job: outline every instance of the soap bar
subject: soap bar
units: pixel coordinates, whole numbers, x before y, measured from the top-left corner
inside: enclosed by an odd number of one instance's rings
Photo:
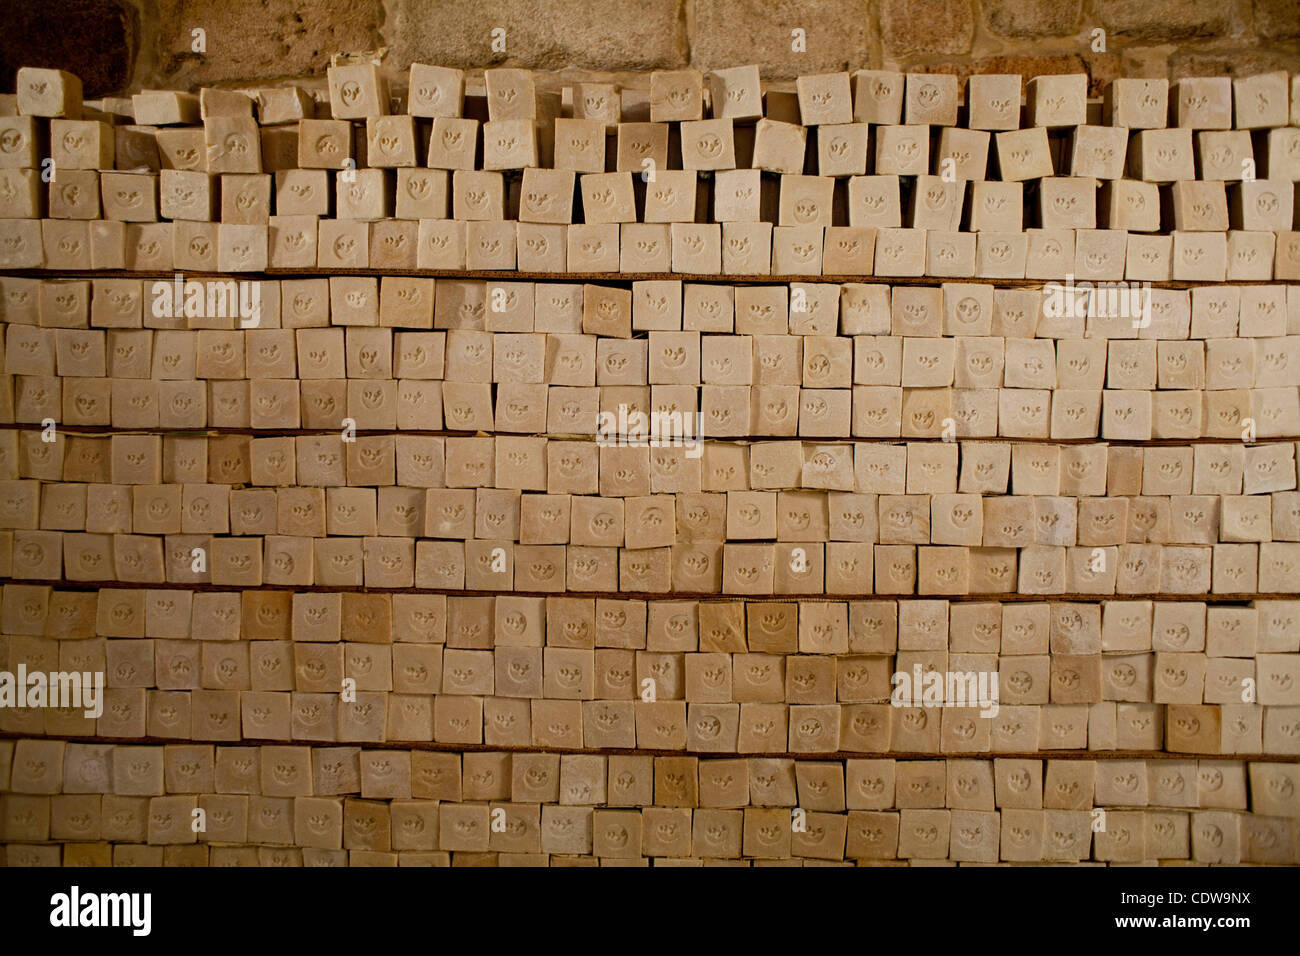
[[[76,120],[82,116],[82,83],[80,78],[73,74],[62,70],[27,67],[20,67],[15,79],[18,113],[22,115],[48,117],[64,117]]]

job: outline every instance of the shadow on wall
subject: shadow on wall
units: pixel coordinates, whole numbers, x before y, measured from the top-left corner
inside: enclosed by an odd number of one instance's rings
[[[116,0],[11,0],[0,13],[4,21],[0,34],[0,92],[14,93],[16,72],[20,66],[48,67],[73,71],[82,78],[86,98],[96,98],[124,88],[129,82],[137,48],[138,17],[134,9]]]

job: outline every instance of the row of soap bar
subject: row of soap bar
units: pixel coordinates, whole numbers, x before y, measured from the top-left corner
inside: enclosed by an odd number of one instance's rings
[[[615,501],[657,495],[678,495],[678,523],[694,537],[722,539],[728,508],[724,494],[782,493],[794,500],[853,502],[855,496],[897,495],[1060,496],[1083,501],[1095,496],[1259,495],[1296,489],[1295,448],[1293,442],[1142,446],[1024,442],[803,443],[798,441],[712,442],[655,449],[643,441],[597,443],[516,436],[465,438],[418,435],[308,436],[64,434],[53,431],[0,430],[0,465],[13,497],[3,514],[12,527],[34,529],[38,514],[77,516],[87,508],[66,506],[80,496],[97,505],[114,498],[124,501],[116,520],[128,521],[132,495],[168,529],[174,521],[203,520],[202,531],[224,533],[241,510],[239,497],[303,493],[304,527],[344,521],[347,510],[335,513],[336,501],[375,515],[375,489],[382,495],[385,522],[397,518],[388,506],[403,496],[433,513],[454,501],[466,518],[460,525],[425,529],[432,534],[474,528],[474,508],[491,513],[493,526],[517,527],[520,502],[531,515],[543,499],[599,495]],[[266,530],[265,517],[246,517],[241,530]],[[515,520],[495,516],[493,501],[508,502]],[[174,509],[155,502],[149,496],[177,496]],[[247,454],[266,456],[255,464],[239,458]],[[202,499],[203,510],[189,508]]]
[[[887,278],[1087,280],[1093,282],[1200,282],[1294,280],[1300,277],[1300,233],[1283,231],[1175,232],[1164,236],[1109,229],[956,232],[930,229],[838,226],[776,226],[762,222],[550,225],[505,221],[409,220],[341,220],[280,216],[267,225],[190,222],[134,223],[45,219],[0,219],[0,269],[121,270],[151,273],[190,272],[253,273],[326,269],[349,273],[364,269],[602,274],[678,274],[696,276],[876,276]]]
[[[619,284],[360,275],[289,279],[187,278],[183,275],[157,279],[121,278],[44,279],[0,274],[0,318],[5,324],[53,329],[266,330],[343,326],[579,335],[626,339],[643,332],[735,333],[746,336],[846,336],[1047,338],[1052,339],[1185,339],[1272,338],[1300,334],[1300,290],[1294,285],[1196,285],[1186,289],[1110,286],[1084,281],[1002,289],[983,283],[944,282],[934,285],[814,282],[738,285],[670,279],[633,280]],[[113,377],[142,377],[139,364],[153,351],[153,345],[110,358]],[[29,355],[23,374],[53,374],[49,356]],[[318,335],[310,343],[336,353],[335,336]],[[246,353],[241,338],[210,337]],[[8,329],[5,335],[38,336],[49,333]],[[791,368],[778,363],[770,374],[792,376]],[[798,384],[795,376],[755,383]],[[346,377],[312,370],[300,377]],[[444,339],[401,339],[426,346]],[[466,336],[465,341],[491,344],[488,338]],[[331,354],[328,368],[336,369],[340,356]],[[155,370],[156,377],[172,377],[166,367]],[[404,357],[394,352],[393,367],[400,368]]]
[[[1293,701],[1279,705],[1151,702],[1103,700],[1099,684],[1100,657],[1054,655],[1053,659],[1025,657],[1002,662],[1005,680],[1044,693],[1023,695],[1044,702],[977,706],[895,706],[890,703],[709,703],[680,700],[568,699],[349,690],[345,693],[196,689],[104,688],[95,699],[105,709],[97,719],[86,706],[9,708],[0,712],[0,727],[6,735],[219,742],[231,743],[249,739],[322,745],[339,743],[477,745],[517,748],[672,751],[707,754],[1025,754],[1068,750],[1166,752],[1190,755],[1295,754],[1300,710]],[[1165,655],[1158,665],[1174,674],[1210,671],[1230,684],[1222,696],[1239,699],[1253,666],[1235,673],[1224,658],[1208,664],[1197,655]],[[1263,655],[1259,660],[1261,680],[1295,680],[1297,655]],[[996,671],[940,671],[935,678],[995,679]],[[1129,674],[1149,665],[1136,658],[1110,663],[1109,670]],[[1046,701],[1049,678],[1054,689],[1069,684],[1068,703]],[[858,660],[845,668],[856,673],[866,667]],[[752,660],[745,670],[773,666]],[[183,653],[170,660],[194,665]],[[518,663],[528,655],[502,653]],[[1200,688],[1182,697],[1200,700]],[[1111,691],[1108,696],[1135,696],[1131,692]]]
[[[800,77],[795,94],[763,91],[755,66],[711,73],[712,118],[704,120],[704,78],[694,71],[652,72],[649,97],[608,84],[583,84],[557,91],[539,91],[529,70],[486,69],[486,97],[466,96],[463,72],[416,65],[410,73],[410,113],[394,112],[387,79],[376,66],[353,65],[330,68],[330,102],[317,103],[296,87],[258,92],[258,120],[252,95],[206,88],[199,95],[156,91],[82,104],[78,79],[62,71],[23,69],[18,94],[0,104],[0,112],[12,115],[14,128],[36,139],[36,117],[55,117],[49,134],[60,154],[81,168],[111,168],[135,161],[162,156],[214,172],[259,172],[265,137],[295,123],[301,131],[303,165],[336,168],[353,155],[354,122],[365,121],[364,137],[355,137],[375,166],[417,166],[416,117],[432,121],[430,166],[437,165],[434,149],[451,153],[452,168],[472,168],[479,125],[482,121],[484,168],[519,168],[539,164],[601,172],[606,132],[628,135],[627,151],[619,144],[619,162],[667,155],[669,131],[680,134],[680,155],[687,169],[735,168],[734,123],[754,130],[755,167],[800,173],[809,129],[846,152],[871,129],[944,128],[969,146],[1017,130],[1025,143],[1046,132],[1090,127],[1096,153],[1132,130],[1162,130],[1170,121],[1183,130],[1252,130],[1296,126],[1295,79],[1281,71],[1242,78],[1187,78],[1172,85],[1162,80],[1119,79],[1110,84],[1105,102],[1089,105],[1086,74],[1039,76],[1029,81],[1025,109],[1021,109],[1022,78],[1016,75],[975,75],[968,82],[965,109],[960,109],[960,83],[954,75],[859,71]],[[159,145],[122,142],[114,126],[139,137],[157,136]],[[200,123],[203,129],[176,129]]]
[[[877,656],[919,650],[1008,657],[1057,653],[1206,653],[1211,659],[1300,652],[1300,600],[1256,599],[1248,605],[1146,599],[1043,602],[949,601],[945,599],[869,599],[844,601],[658,600],[510,595],[487,596],[341,591],[199,591],[129,587],[77,590],[11,582],[3,585],[3,631],[10,636],[9,652],[35,669],[104,670],[104,638],[173,641],[172,648],[249,642],[252,690],[292,690],[289,641],[330,645],[344,639],[373,645],[414,644],[476,650],[499,648],[552,648],[736,655],[841,654]],[[184,671],[158,665],[155,673],[173,681],[197,681],[200,668]],[[602,686],[619,687],[619,681],[602,676]]]
[[[11,865],[346,865],[363,866],[762,865],[1082,862],[1114,863],[1287,864],[1297,860],[1295,802],[1276,795],[1295,789],[1292,765],[1257,762],[1060,760],[838,761],[733,760],[503,753],[402,753],[338,748],[234,748],[188,747],[90,746],[30,740],[6,743],[18,787],[32,784],[17,760],[37,756],[64,760],[35,783],[83,772],[90,786],[4,796],[5,851]],[[127,786],[128,766],[139,768],[141,784]],[[201,810],[205,825],[197,834],[188,824]],[[312,776],[325,788],[311,795]]]
[[[390,73],[373,64],[346,64],[328,68],[328,98],[318,100],[294,84],[246,91],[204,88],[197,94],[147,89],[133,96],[83,102],[80,78],[67,71],[27,67],[19,69],[15,93],[0,100],[0,115],[128,120],[141,125],[175,126],[220,119],[254,118],[264,126],[310,118],[365,119],[401,114],[429,118],[475,117],[495,122],[554,118],[563,113],[615,127],[620,121],[685,122],[703,119],[707,101],[711,118],[751,121],[766,117],[811,126],[851,123],[957,125],[961,114],[970,130],[1007,130],[1026,125],[1056,128],[1083,124],[1090,115],[1087,74],[1037,76],[1026,85],[1018,74],[973,74],[964,86],[955,75],[864,70],[800,76],[794,94],[764,89],[757,66],[748,65],[702,73],[692,70],[649,72],[648,89],[607,83],[580,83],[557,91],[538,88],[545,75],[519,68],[488,68],[468,91],[465,70],[413,63],[402,82],[390,83]],[[1111,125],[1140,129],[1164,128],[1168,124],[1194,129],[1249,129],[1300,124],[1298,78],[1278,71],[1245,77],[1184,78],[1171,84],[1167,79],[1117,78],[1105,86],[1104,117]]]
[[[418,800],[450,805],[473,803],[555,804],[564,808],[631,807],[720,810],[750,807],[782,807],[817,812],[935,809],[990,811],[998,809],[1047,810],[1139,807],[1236,811],[1288,818],[1300,816],[1294,788],[1284,785],[1297,777],[1294,763],[1156,759],[957,758],[925,761],[851,758],[832,761],[762,757],[722,759],[708,757],[412,750],[406,753],[349,746],[327,748],[279,745],[235,747],[189,744],[150,746],[80,743],[26,738],[0,742],[0,790],[27,796],[96,796],[130,807],[128,798],[207,794],[209,799],[335,797],[364,800]]]
[[[361,170],[292,169],[258,175],[165,169],[158,173],[63,169],[51,180],[42,168],[0,168],[0,219],[99,220],[129,222],[179,221],[266,225],[272,216],[378,221],[390,218],[479,221],[510,219],[539,224],[571,224],[579,212],[585,223],[767,222],[782,226],[839,225],[981,231],[1019,231],[1026,223],[1045,228],[1114,228],[1156,233],[1162,226],[1188,231],[1221,231],[1232,227],[1284,231],[1292,229],[1295,179],[1300,178],[1300,163],[1271,163],[1262,177],[1251,176],[1253,157],[1229,160],[1232,168],[1209,169],[1197,180],[1191,161],[1146,170],[1146,180],[1121,179],[1122,166],[1078,170],[1073,177],[1054,176],[1050,163],[1024,176],[989,179],[982,162],[963,170],[960,178],[930,173],[924,136],[890,151],[921,154],[903,165],[878,156],[871,176],[864,173],[865,161],[847,178],[789,173],[765,177],[757,170],[722,171],[705,180],[694,171],[661,170],[647,183],[630,172],[581,172],[527,167],[517,179],[495,171],[366,168]],[[1136,156],[1172,152],[1139,140]],[[1286,135],[1273,136],[1273,153],[1290,151]],[[890,146],[882,131],[879,150]]]
[[[1084,498],[1026,494],[984,497],[979,493],[896,494],[808,491],[736,491],[717,496],[717,511],[704,522],[689,519],[715,505],[690,495],[658,494],[617,498],[562,494],[521,494],[517,489],[329,488],[232,489],[227,484],[119,485],[43,483],[32,481],[0,484],[11,500],[0,519],[6,531],[108,534],[218,535],[347,538],[367,556],[389,539],[423,537],[475,543],[466,555],[473,560],[480,542],[521,544],[520,562],[534,546],[665,548],[684,543],[719,546],[725,541],[840,542],[1004,548],[1044,546],[1108,548],[1130,543],[1192,545],[1300,541],[1297,492],[1235,496],[1172,494],[1158,487],[1145,496]],[[319,564],[344,543],[336,540],[315,545]],[[215,544],[222,553],[256,547],[257,542]],[[74,539],[64,542],[67,559],[81,552]],[[440,546],[419,542],[416,551],[436,552]],[[73,571],[80,579],[95,566],[90,563]],[[360,575],[361,561],[340,565]],[[1164,483],[1159,471],[1147,483]],[[19,564],[33,577],[31,561]]]
[[[806,389],[847,389],[855,385],[977,389],[1208,390],[1279,387],[1292,384],[1300,334],[1250,338],[1239,334],[1187,339],[1107,339],[1097,336],[1028,338],[980,335],[945,337],[900,334],[849,336],[653,331],[638,339],[599,338],[595,333],[490,332],[481,330],[401,331],[380,327],[233,330],[143,330],[56,328],[0,323],[5,375],[87,380],[222,381],[261,380],[400,380],[565,387],[666,386],[710,386],[799,386]],[[1261,307],[1269,312],[1286,301],[1280,296]]]
[[[144,584],[205,583],[235,588],[325,586],[498,592],[504,589],[538,594],[626,592],[765,596],[874,593],[883,595],[1112,594],[1294,594],[1300,544],[1292,541],[1198,544],[1039,545],[1001,546],[886,544],[856,541],[695,541],[660,547],[601,545],[522,545],[503,539],[443,540],[393,536],[348,537],[107,534],[49,531],[0,532],[0,564],[14,580]],[[593,539],[616,524],[607,505],[592,504]],[[997,531],[1030,539],[1034,524],[1007,518]],[[1202,514],[1201,502],[1189,502],[1188,511]]]
[[[474,866],[501,867],[650,866],[660,867],[941,866],[1036,865],[1239,865],[1294,864],[1290,820],[1245,814],[1172,811],[1115,811],[1117,836],[1091,835],[1089,811],[1013,810],[982,814],[969,811],[930,811],[815,813],[811,829],[768,846],[790,814],[747,810],[687,810],[658,815],[654,810],[543,812],[540,839],[527,833],[534,807],[511,820],[519,840],[488,839],[486,845],[511,849],[429,850],[399,848],[439,842],[419,835],[392,839],[392,850],[332,849],[301,845],[239,843],[152,843],[87,841],[71,826],[64,839],[50,842],[0,844],[0,861],[13,866],[122,867]],[[429,826],[414,800],[408,808],[395,801],[391,826],[421,831]],[[972,848],[967,840],[1002,827],[1004,844]],[[356,815],[343,841],[374,822],[370,803]],[[486,805],[449,825],[461,830],[488,818]],[[156,798],[160,816],[189,808],[189,802]],[[598,817],[605,829],[601,846],[589,837]],[[200,798],[201,808],[218,807],[223,816],[230,812],[222,802]],[[324,800],[337,818],[350,801]],[[317,800],[302,808],[325,820]],[[664,843],[666,835],[681,833],[691,823],[687,837]],[[571,853],[590,845],[604,855]],[[687,850],[699,855],[679,857],[662,854]],[[900,835],[904,825],[913,833],[905,843]],[[480,845],[456,838],[447,845]],[[956,825],[964,837],[948,837]],[[660,835],[645,836],[652,826]]]
[[[854,386],[853,390],[704,385],[698,399],[693,386],[654,386],[677,391],[660,397],[673,412],[679,435],[683,418],[690,429],[687,444],[701,447],[695,436],[704,431],[724,438],[754,435],[833,439],[846,433],[859,438],[1102,439],[1120,441],[1210,438],[1278,438],[1298,432],[1296,387],[1212,391],[1078,390],[902,388],[889,386]],[[625,386],[625,394],[543,385],[499,385],[494,404],[492,384],[385,380],[326,380],[301,383],[295,378],[224,382],[70,379],[18,375],[6,400],[12,421],[137,429],[250,428],[270,430],[306,429],[443,429],[458,431],[545,432],[562,435],[607,431],[620,421],[619,411],[599,409],[602,404],[633,410],[646,403],[645,386]],[[663,470],[682,467],[675,459],[693,456],[675,439],[657,461]]]
[[[291,694],[339,694],[345,707],[352,690],[389,695],[390,712],[409,705],[405,697],[486,696],[528,700],[626,701],[685,700],[697,718],[723,704],[782,703],[801,705],[873,703],[922,706],[924,687],[911,688],[914,669],[937,674],[934,703],[991,718],[1004,706],[1113,702],[1242,705],[1258,731],[1267,707],[1300,708],[1293,681],[1300,670],[1300,654],[1274,654],[1216,657],[1194,652],[1102,654],[1066,653],[1012,656],[916,651],[874,656],[770,655],[519,647],[472,650],[429,644],[300,643],[191,641],[117,638],[59,647],[55,671],[64,660],[83,674],[104,674],[107,692],[132,690],[253,692],[255,684],[275,690],[251,695],[243,706],[243,736],[252,739],[290,739],[290,723],[256,719],[266,706],[285,719],[290,712]],[[735,746],[735,706],[716,711],[733,726],[720,738],[701,730],[690,748],[717,752]],[[37,668],[20,643],[9,652],[11,670],[23,664],[31,675]],[[292,671],[272,680],[252,671],[273,662]],[[207,739],[209,725],[200,720],[192,724],[196,739]],[[944,688],[948,674],[961,683],[961,697]]]
[[[635,433],[622,417],[655,414],[698,450],[700,434],[732,439],[755,435],[814,439],[859,438],[1101,439],[1120,441],[1211,438],[1251,441],[1300,433],[1300,406],[1295,385],[1214,390],[928,388],[889,386],[831,388],[731,385],[613,385],[584,387],[381,379],[163,381],[16,375],[0,388],[0,417],[13,422],[140,429],[251,428],[261,430],[375,430],[412,429],[572,435]],[[659,459],[663,469],[680,467],[684,443],[674,438]],[[1230,363],[1247,363],[1250,353],[1228,357]],[[638,411],[648,407],[666,409],[659,413]]]

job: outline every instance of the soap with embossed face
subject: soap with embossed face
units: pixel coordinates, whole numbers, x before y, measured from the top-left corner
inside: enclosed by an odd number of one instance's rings
[[[15,168],[40,169],[43,154],[40,141],[44,136],[38,137],[38,125],[35,117],[7,116],[0,116],[0,140],[4,147],[0,151],[0,168]]]
[[[1193,129],[1231,129],[1233,114],[1233,80],[1229,77],[1187,77],[1172,83],[1170,92],[1173,113],[1180,128]]]
[[[1198,131],[1195,138],[1199,178],[1205,180],[1231,181],[1255,178],[1255,163],[1250,132],[1243,130],[1231,131]]]
[[[1098,197],[1098,222],[1103,228],[1127,230],[1131,232],[1154,232],[1159,229],[1161,218],[1159,190],[1157,184],[1121,179],[1102,183]]]
[[[411,63],[407,93],[407,112],[412,116],[435,118],[440,117],[458,117],[462,115],[464,96],[464,71],[452,68]]]
[[[875,171],[876,175],[925,175],[930,169],[929,152],[930,142],[928,125],[900,125],[896,126],[881,126],[876,130]]]
[[[67,71],[32,67],[22,67],[16,72],[15,85],[19,114],[28,116],[80,118],[82,114],[82,83],[79,77]]]
[[[1104,91],[1103,112],[1106,122],[1113,126],[1129,129],[1161,129],[1168,125],[1169,80],[1162,78],[1138,78],[1122,77],[1113,79]]]
[[[711,71],[707,77],[710,97],[711,115],[715,118],[721,118],[746,120],[763,118],[763,96],[758,66],[750,65]]]
[[[983,278],[1024,278],[1028,252],[1028,236],[1024,233],[1013,233],[982,231],[977,234],[976,257],[976,274]]]
[[[561,170],[568,170],[584,173],[603,173],[605,169],[605,157],[606,135],[604,122],[598,119],[556,118],[555,123],[554,168]]]
[[[513,120],[534,120],[539,118],[539,98],[532,70],[497,68],[485,70],[484,74],[487,90],[487,103],[490,121]]]
[[[1026,97],[1028,120],[1033,126],[1055,128],[1085,125],[1088,79],[1087,74],[1074,74],[1040,76],[1029,79],[1026,89]]]
[[[324,169],[294,169],[278,171],[275,175],[275,206],[277,214],[283,216],[309,216],[318,217],[328,215],[329,203],[328,174]],[[431,216],[411,218],[437,218]]]
[[[158,220],[158,175],[149,173],[135,173],[107,172],[100,175],[101,202],[105,219],[129,222],[153,222]]]
[[[479,171],[464,169],[455,169],[452,179],[452,202],[454,218],[458,220],[504,220],[505,192],[503,173],[495,171]]]
[[[353,220],[376,221],[391,215],[392,203],[392,181],[382,169],[366,168],[349,173],[343,172],[335,174],[336,217],[340,220]],[[491,173],[482,173],[481,176],[490,177]]]
[[[967,125],[974,130],[1002,131],[1018,128],[1020,119],[1022,78],[1019,74],[974,74],[967,79]]]
[[[466,223],[466,268],[473,271],[483,270],[494,271],[515,271],[517,263],[517,234],[515,222],[502,220],[474,220]]]
[[[620,91],[617,85],[604,83],[578,83],[573,88],[573,118],[598,121],[606,132],[612,132],[621,119],[622,108]]]
[[[658,172],[653,183],[647,183],[645,189],[645,202],[642,220],[647,223],[694,223],[696,215],[698,177],[693,170],[666,170]]]
[[[395,195],[396,199],[396,214],[398,218],[412,220],[435,219],[446,219],[449,208],[449,176],[447,171],[415,168],[398,169]]]
[[[849,74],[845,72],[801,76],[797,78],[796,83],[801,121],[804,126],[813,126],[849,123],[852,119],[853,108]]]
[[[1039,184],[1039,220],[1045,229],[1091,229],[1096,227],[1097,216],[1098,184],[1094,178],[1070,177],[1044,177]]]
[[[669,127],[668,123],[622,122],[617,125],[616,142],[616,170],[620,172],[630,172],[640,175],[647,183],[651,174],[668,167]]]
[[[474,170],[480,124],[478,120],[452,117],[437,117],[433,122],[428,145],[427,165],[432,168],[459,170]]]
[[[940,176],[918,175],[911,193],[908,212],[909,224],[914,229],[956,231],[961,222],[964,202],[964,183],[946,180]]]
[[[975,181],[972,186],[968,220],[971,231],[1016,232],[1023,228],[1024,221],[1023,200],[1024,184],[993,181]]]
[[[1127,248],[1127,236],[1122,230],[1078,228],[1076,234],[1075,276],[1092,280],[1117,280],[1123,277]]]
[[[220,177],[221,197],[221,221],[226,223],[247,224],[266,224],[270,215],[272,177],[268,174],[224,174]]]
[[[418,165],[414,118],[408,115],[369,117],[366,122],[367,150],[366,159],[368,165],[381,168],[412,167]]]
[[[861,276],[869,275],[873,273],[876,233],[873,228],[833,226],[826,229],[823,250],[823,274],[830,275]]]
[[[183,169],[164,169],[159,175],[159,211],[164,219],[210,222],[216,219],[217,181],[213,174]],[[253,202],[247,204],[247,213],[237,208],[238,184],[233,182],[230,188],[230,221],[256,221],[270,204],[269,186],[264,202],[260,202],[259,190],[254,187],[249,191]],[[247,215],[246,219],[240,220],[239,215]],[[233,180],[247,178],[234,176]]]
[[[371,268],[397,270],[418,268],[418,222],[414,220],[394,219],[384,219],[370,223],[369,250],[368,257]]]
[[[715,275],[721,273],[721,225],[717,223],[706,224],[688,223],[671,223],[670,228],[670,240],[672,252],[672,269],[674,273],[701,275]]]
[[[671,232],[668,224],[638,223],[629,221],[620,226],[620,271],[626,273],[671,272]]]
[[[958,80],[955,75],[941,73],[927,74],[909,72],[906,76],[903,109],[903,123],[909,125],[956,126],[959,96]]]
[[[926,230],[881,227],[877,232],[875,255],[875,274],[881,276],[919,276],[924,274],[926,259]]]
[[[606,273],[618,271],[620,230],[619,223],[599,223],[595,224],[575,224],[566,228],[566,251],[568,270],[573,273]]]
[[[304,119],[299,123],[298,154],[299,168],[341,170],[346,169],[353,156],[353,139],[350,124],[342,120]]]
[[[864,123],[847,123],[821,127],[817,131],[818,171],[821,176],[860,176],[866,173],[869,135],[869,125]]]
[[[158,129],[155,138],[161,167],[170,169],[207,171],[207,154],[203,129],[195,127]]]
[[[567,238],[568,226],[563,224],[541,224],[520,222],[517,227],[516,246],[517,267],[521,271],[533,271],[559,274],[567,271]]]
[[[1070,166],[1070,175],[1106,180],[1115,180],[1123,178],[1127,154],[1128,131],[1119,127],[1082,125],[1075,127],[1072,136]]]
[[[1173,239],[1173,276],[1175,280],[1198,281],[1225,281],[1227,269],[1227,235],[1219,232],[1198,232],[1176,231],[1171,234]]]
[[[985,131],[945,127],[940,132],[938,151],[935,156],[935,169],[939,175],[962,181],[983,180],[987,173],[987,164],[990,135]]]
[[[1045,127],[1037,127],[997,133],[995,138],[998,167],[1001,180],[1011,182],[1040,178],[1053,175],[1053,162]]]
[[[1226,190],[1223,182],[1179,181],[1170,186],[1170,202],[1173,213],[1173,229],[1186,231],[1226,231],[1228,224],[1228,212]]]
[[[1268,130],[1266,160],[1263,171],[1263,178],[1284,180],[1294,182],[1300,181],[1300,129],[1293,127],[1284,127]]]
[[[113,164],[114,139],[111,125],[99,121],[56,119],[50,120],[50,138],[51,156],[57,169],[111,169]]]
[[[573,198],[575,175],[573,171],[562,169],[551,170],[531,168],[524,170],[519,202],[519,222],[567,224],[572,221]]]
[[[262,173],[261,138],[256,122],[250,117],[230,117],[218,116],[208,118],[204,123],[204,138],[207,155],[207,170],[213,173]]]
[[[703,115],[703,76],[695,70],[679,70],[675,71],[652,71],[650,78],[650,122],[662,122],[700,120]]]
[[[1294,231],[1277,234],[1277,252],[1275,266],[1275,276],[1279,279],[1293,279],[1300,278],[1300,232]],[[1297,306],[1293,304],[1289,307],[1294,312]]]
[[[849,224],[854,227],[897,228],[902,224],[899,176],[855,176],[850,179],[848,189],[848,202]]]
[[[823,270],[824,229],[819,226],[796,225],[792,226],[774,226],[772,232],[772,274],[777,275],[820,275]]]
[[[736,168],[736,148],[732,118],[716,119],[687,121],[680,124],[682,158],[683,170],[728,170]]]
[[[636,223],[636,216],[632,185],[632,174],[628,172],[594,173],[581,175],[579,182],[583,205],[584,221],[588,224],[619,223]]]
[[[1271,180],[1254,180],[1228,185],[1229,216],[1231,228],[1252,231],[1268,231],[1283,232],[1288,231],[1293,221],[1292,214],[1294,206],[1294,184],[1287,181]]]
[[[387,115],[390,111],[388,82],[375,64],[351,64],[328,67],[328,75],[331,115],[340,120],[357,119]]]
[[[772,223],[760,222],[724,222],[722,233],[723,275],[771,275],[771,251],[773,228]]]
[[[820,177],[796,175],[782,175],[778,226],[830,226],[832,219],[832,197],[834,180],[828,177]]]
[[[719,171],[714,177],[712,193],[713,203],[713,220],[720,223],[739,222],[757,222],[760,218],[763,183],[760,170],[733,170]]]
[[[853,73],[854,93],[854,121],[882,125],[896,125],[901,123],[905,82],[903,73],[874,70],[860,70]]]
[[[514,119],[489,121],[483,125],[483,147],[481,163],[484,170],[517,170],[538,165],[538,146],[535,123],[531,120]]]

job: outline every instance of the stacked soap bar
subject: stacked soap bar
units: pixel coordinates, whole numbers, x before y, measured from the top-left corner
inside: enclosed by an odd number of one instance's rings
[[[276,437],[69,433],[46,442],[46,431],[1,432],[7,473],[0,522],[0,567],[17,580],[180,585],[405,588],[478,591],[781,594],[1059,595],[1291,593],[1300,551],[1300,504],[1293,442],[1140,446],[977,441],[888,443],[704,442],[694,458],[689,447],[621,447],[527,436],[449,437],[397,434],[344,439],[339,433]]]
[[[103,675],[98,701],[20,699],[0,708],[0,862],[28,864],[478,865],[1150,862],[1300,863],[1300,472],[1300,222],[1300,76],[1116,81],[1090,104],[1084,76],[950,76],[866,71],[802,77],[791,93],[763,86],[756,69],[654,73],[622,89],[497,68],[476,76],[416,63],[401,77],[358,63],[334,67],[316,95],[306,87],[143,93],[85,103],[71,74],[24,69],[0,110],[0,674]]]
[[[1300,365],[1300,286],[1280,284],[1110,291],[1059,285],[1038,290],[953,282],[934,287],[817,283],[736,286],[656,280],[610,285],[344,275],[240,283],[234,280],[45,279],[0,275],[4,387],[0,392],[0,421],[128,428],[342,429],[409,429],[579,435],[599,433],[600,412],[679,413],[709,437],[1106,439],[1123,440],[1292,437],[1300,433],[1300,397],[1292,371]]]
[[[100,716],[77,707],[0,709],[0,730],[14,734],[211,741],[412,742],[528,748],[677,750],[701,753],[1027,753],[1063,750],[1300,755],[1300,647],[1296,642],[1300,601],[1259,600],[1240,606],[1140,599],[1093,602],[950,602],[946,600],[714,601],[314,591],[69,590],[13,584],[4,587],[0,667],[8,671],[104,673],[106,681]],[[894,678],[933,671],[975,679],[949,707],[930,711]]]
[[[1291,847],[1300,817],[1300,769],[1294,764],[1200,760],[964,759],[928,760],[853,759],[824,761],[486,752],[459,754],[338,747],[84,744],[23,738],[0,742],[1,823],[9,830],[9,865],[418,866],[477,865],[936,865],[964,863],[1099,863],[1290,864],[1297,861]],[[189,824],[201,810],[207,827],[197,834]]]
[[[526,69],[487,69],[480,89],[468,89],[464,72],[414,63],[396,95],[376,65],[331,67],[327,100],[316,101],[300,87],[188,93],[153,91],[83,105],[77,78],[56,70],[24,69],[0,110],[0,268],[263,271],[269,268],[516,270],[529,272],[832,275],[1183,280],[1300,278],[1300,235],[1295,230],[1295,182],[1300,179],[1300,78],[1281,72],[1234,79],[1114,80],[1101,103],[1088,104],[1086,75],[978,75],[962,87],[954,75],[858,71],[800,77],[795,94],[763,89],[757,67],[651,73],[648,92],[595,83],[550,90]]]

